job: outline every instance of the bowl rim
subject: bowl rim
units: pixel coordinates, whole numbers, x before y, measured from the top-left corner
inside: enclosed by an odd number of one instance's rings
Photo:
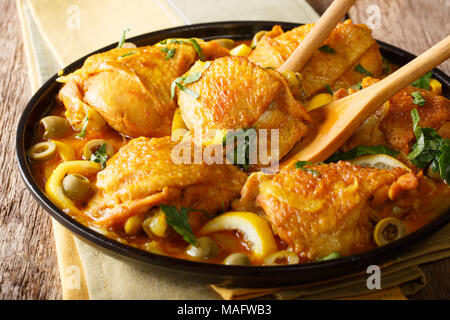
[[[255,277],[271,275],[275,277],[294,272],[320,271],[331,270],[340,266],[355,264],[366,266],[375,262],[382,263],[411,244],[415,244],[418,240],[430,235],[450,222],[450,210],[448,210],[420,229],[400,239],[381,247],[376,248],[353,255],[332,260],[291,265],[277,266],[233,266],[193,261],[152,253],[126,245],[107,237],[84,225],[72,218],[52,203],[35,181],[26,156],[25,141],[25,131],[31,113],[38,102],[52,86],[58,76],[56,74],[45,82],[29,101],[22,113],[17,125],[15,153],[17,162],[21,176],[28,189],[40,205],[57,221],[72,232],[76,236],[96,247],[107,250],[110,255],[117,256],[129,261],[164,269],[169,269],[188,274],[207,273],[212,276],[223,277]],[[267,27],[280,24],[286,30],[303,24],[278,21],[222,21],[197,24],[164,29],[143,34],[127,39],[130,42],[140,42],[150,38],[158,39],[154,43],[166,38],[164,35],[181,31],[195,34],[199,30],[205,30],[215,27],[237,26],[242,27],[257,25]],[[118,43],[114,43],[86,55],[63,68],[64,72],[78,68],[88,56],[115,48]],[[383,50],[391,51],[407,60],[416,57],[411,53],[381,41],[377,41]],[[450,85],[450,77],[440,70],[436,68],[432,70],[433,74],[443,81],[446,91]],[[244,38],[237,34],[230,36],[232,38]],[[208,39],[215,37],[202,37]]]

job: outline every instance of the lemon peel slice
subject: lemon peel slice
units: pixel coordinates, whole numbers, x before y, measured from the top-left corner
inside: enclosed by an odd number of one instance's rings
[[[371,155],[367,155],[356,158],[349,161],[350,163],[364,167],[374,168],[381,169],[385,169],[389,170],[397,167],[405,169],[409,171],[412,170],[400,161],[395,158],[385,154],[373,154]]]
[[[277,247],[276,242],[271,229],[267,221],[263,218],[252,212],[238,211],[233,211],[222,214],[206,223],[200,231],[203,234],[208,234],[219,231],[228,230],[238,230],[243,235],[245,240],[252,246],[253,255],[257,258],[262,258],[276,251]]]

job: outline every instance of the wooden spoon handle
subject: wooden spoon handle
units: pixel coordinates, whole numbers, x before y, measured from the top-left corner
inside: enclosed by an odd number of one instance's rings
[[[300,72],[312,55],[320,46],[353,4],[357,0],[335,0],[330,6],[296,49],[290,56],[278,69],[279,72],[289,71]]]
[[[371,102],[367,104],[373,105],[375,109],[399,91],[441,63],[450,58],[450,36],[447,37],[419,56],[390,75],[379,82],[361,91],[361,95],[366,95],[366,100]]]

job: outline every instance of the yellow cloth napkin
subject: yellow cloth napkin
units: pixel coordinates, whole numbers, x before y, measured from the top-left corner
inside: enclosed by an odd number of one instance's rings
[[[92,51],[118,40],[124,29],[131,27],[130,36],[184,24],[226,20],[277,20],[303,22],[314,22],[319,17],[304,0],[285,1],[281,7],[278,0],[249,0],[245,1],[237,0],[210,1],[206,0],[82,0],[16,0],[19,13],[33,92],[47,79],[63,66]],[[441,231],[425,242],[416,245],[415,254],[402,256],[382,270],[382,291],[368,292],[365,286],[366,275],[355,275],[323,283],[284,288],[251,289],[245,288],[227,288],[201,285],[189,282],[181,283],[175,281],[168,272],[160,271],[148,273],[103,254],[75,237],[54,220],[53,225],[64,299],[216,299],[221,297],[225,299],[248,299],[269,295],[273,298],[282,299],[304,298],[315,299],[356,297],[362,299],[405,299],[404,294],[413,294],[425,285],[425,277],[417,265],[450,256],[449,243],[450,228]]]

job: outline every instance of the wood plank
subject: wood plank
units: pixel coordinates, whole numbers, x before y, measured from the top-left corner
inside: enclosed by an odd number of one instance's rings
[[[0,45],[2,49],[0,55],[0,123],[2,130],[0,137],[0,201],[0,299],[61,299],[60,283],[51,228],[51,222],[47,213],[43,211],[27,190],[19,175],[15,159],[15,132],[18,119],[25,105],[31,96],[27,72],[27,68],[15,1],[0,1],[1,18],[0,23]]]

